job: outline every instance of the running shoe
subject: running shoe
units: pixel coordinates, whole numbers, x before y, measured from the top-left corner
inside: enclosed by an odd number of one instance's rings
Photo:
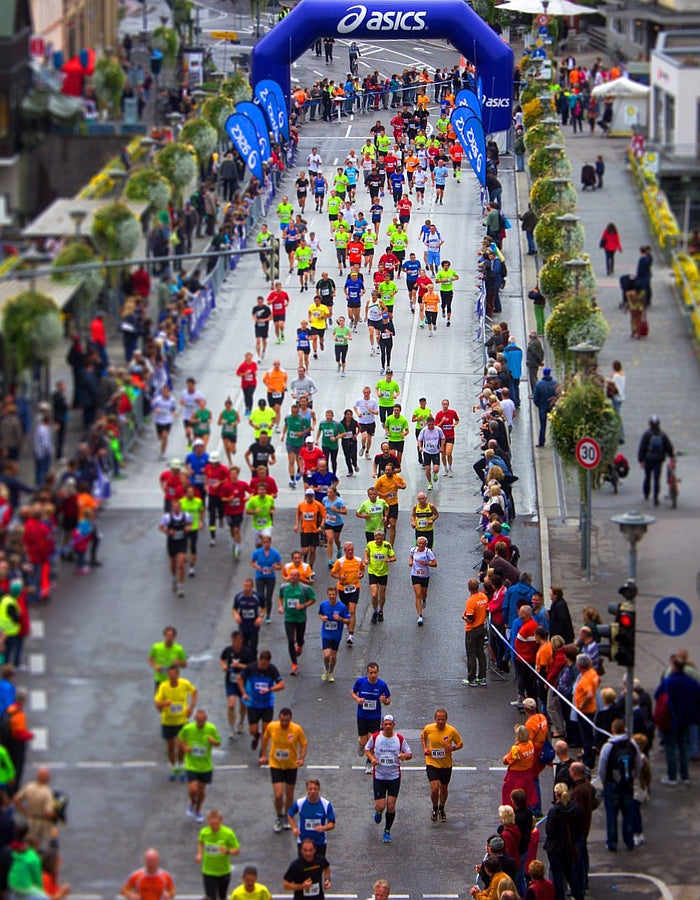
[[[453,472],[452,468],[450,468],[447,473],[449,478],[452,478],[453,476]]]
[[[333,563],[333,562],[329,560],[327,564],[327,566],[329,570],[332,569]]]
[[[479,687],[480,686],[487,686],[487,679],[485,678],[480,678],[482,679],[477,679]]]
[[[271,619],[270,615],[267,615],[265,618],[265,624],[271,624]]]
[[[440,822],[446,822],[447,818],[446,813],[444,809],[439,809],[439,814]]]
[[[348,636],[346,639],[346,644],[352,646],[354,643],[354,639],[352,634],[348,634]]]
[[[371,624],[377,624],[378,618],[378,613],[376,610],[372,613],[371,620]]]
[[[194,810],[191,804],[187,804],[189,805],[186,808],[186,816],[189,817],[193,817],[195,814]]]
[[[292,676],[297,676],[298,674],[298,665],[293,663],[290,674]]]
[[[383,832],[383,836],[382,839],[384,843],[391,843],[392,841],[392,837],[390,831],[386,830]]]
[[[448,329],[451,325],[451,323],[449,319],[446,323],[446,327],[448,327]]]
[[[379,610],[378,613],[378,620],[379,622],[383,622],[384,620],[384,615],[382,610]]]
[[[433,480],[435,484],[436,483],[438,482],[438,475],[436,472],[433,476]]]
[[[184,591],[184,586],[185,585],[181,584],[178,587],[178,597],[184,597],[185,592]]]
[[[239,722],[236,729],[237,734],[243,734],[244,732],[244,727],[242,722]]]
[[[289,486],[290,488],[295,489],[296,487],[296,482],[292,480],[289,481]]]
[[[357,473],[359,473],[359,468],[355,463],[354,465],[354,471]]]
[[[303,648],[300,644],[295,644],[295,651],[297,656],[301,656],[303,652]]]
[[[281,817],[277,817],[273,826],[273,831],[276,833],[281,833],[283,830],[283,823]]]
[[[357,755],[361,758],[365,756],[364,751],[362,746],[358,743],[357,748]]]
[[[204,818],[200,810],[195,816],[195,820],[197,824],[201,824],[204,822]]]
[[[431,491],[433,490],[433,486],[432,483],[429,483],[427,489]]]
[[[185,783],[187,778],[186,773],[184,767],[179,767],[179,778],[181,783]]]
[[[334,683],[335,681],[335,676],[333,672],[329,672],[328,679],[328,680],[330,683]]]
[[[176,779],[176,774],[175,767],[171,766],[168,775],[168,780],[173,783]]]
[[[382,819],[382,813],[378,811],[374,811],[374,820],[376,824],[380,823]]]
[[[195,569],[194,567],[190,567],[189,570],[189,576],[191,577],[195,577]],[[213,545],[211,541],[210,544],[211,547]]]
[[[423,626],[423,617],[421,616],[420,615],[417,619],[417,623],[416,621],[417,626]]]
[[[326,681],[328,680],[328,669],[324,668],[321,675],[321,680],[325,682]]]
[[[475,678],[474,680],[463,679],[462,681],[462,685],[467,686],[478,686],[478,683]]]
[[[438,811],[437,809],[433,809],[430,816],[431,822],[437,822],[438,820]]]

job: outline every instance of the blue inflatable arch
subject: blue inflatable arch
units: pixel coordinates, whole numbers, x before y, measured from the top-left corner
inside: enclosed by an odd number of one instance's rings
[[[290,65],[305,53],[317,38],[328,36],[349,40],[366,40],[374,42],[388,40],[448,39],[463,56],[476,66],[477,78],[481,80],[484,128],[487,133],[509,129],[511,122],[513,51],[463,0],[395,0],[367,0],[361,3],[340,2],[336,0],[300,0],[297,6],[254,46],[251,58],[252,86],[267,78],[277,81],[286,97],[290,97]]]

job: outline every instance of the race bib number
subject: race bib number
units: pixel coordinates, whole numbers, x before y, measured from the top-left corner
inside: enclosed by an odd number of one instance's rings
[[[320,895],[320,883],[314,883],[309,886],[303,890],[303,896],[316,896]]]
[[[270,567],[263,567],[261,571],[261,574],[267,575],[271,574],[272,570]]]
[[[287,598],[287,600],[286,604],[288,609],[296,609],[297,603],[297,599],[295,598]]]
[[[312,521],[314,520],[316,515],[315,511],[311,511],[313,512],[304,512],[303,515],[303,520],[306,521]]]
[[[425,529],[428,524],[428,520],[425,518],[418,518],[417,521],[417,525],[418,529]]]
[[[204,758],[207,753],[207,747],[199,745],[192,747],[191,752],[191,756],[199,758]]]
[[[387,559],[387,558],[386,554],[382,553],[375,553],[374,556],[375,561],[383,561]]]
[[[251,609],[247,608],[249,609],[243,609],[242,614],[242,618],[248,619],[252,619],[255,618],[255,609]]]
[[[183,712],[184,705],[181,703],[171,703],[169,710],[171,714],[179,714]]]
[[[417,567],[415,571],[417,577],[425,577],[429,574],[427,568],[421,567]]]
[[[279,749],[275,751],[275,758],[279,760],[286,760],[290,758],[289,750],[283,750]]]
[[[309,831],[313,830],[315,827],[323,824],[320,818],[311,818],[304,820],[304,830]]]
[[[353,585],[344,585],[343,590],[346,595],[349,594],[353,594],[358,591],[357,590],[357,586]]]
[[[267,692],[269,689],[269,685],[265,682],[254,682],[254,689],[256,692],[263,693]]]
[[[220,855],[225,853],[225,848],[223,845],[213,844],[205,844],[204,849],[206,855]]]
[[[283,395],[282,392],[272,392],[272,394],[271,395],[273,399],[281,399]]]
[[[365,699],[363,701],[362,708],[365,710],[377,710],[377,699]]]
[[[262,528],[266,528],[269,520],[265,517],[255,517],[255,523],[257,527]]]
[[[439,749],[431,749],[431,757],[435,759],[444,759],[446,755],[445,749],[441,748]]]
[[[327,621],[325,624],[325,629],[328,631],[334,631],[338,629],[338,622],[334,621]]]
[[[396,762],[394,755],[383,755],[385,756],[380,756],[379,761],[380,765],[385,766],[395,766]]]

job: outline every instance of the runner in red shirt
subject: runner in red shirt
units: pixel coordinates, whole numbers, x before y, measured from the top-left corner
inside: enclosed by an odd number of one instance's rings
[[[208,514],[210,541],[210,546],[215,546],[216,540],[216,520],[223,528],[224,510],[224,503],[221,493],[223,484],[228,480],[229,474],[228,468],[220,461],[220,454],[214,450],[209,456],[209,461],[205,467],[205,486],[208,497]]]
[[[390,126],[392,129],[395,142],[399,147],[402,147],[404,143],[404,125],[403,118],[400,114],[396,114],[390,121]]]
[[[284,337],[286,314],[286,310],[290,302],[290,298],[288,293],[282,289],[282,285],[279,281],[275,282],[274,289],[269,294],[266,300],[266,304],[272,311],[274,331],[275,331],[276,344],[280,344]]]
[[[398,202],[397,207],[400,222],[405,225],[408,225],[410,218],[413,203],[405,193]]]
[[[249,485],[239,478],[240,470],[239,466],[232,466],[229,471],[229,478],[223,482],[220,488],[220,496],[224,505],[223,511],[230,529],[233,545],[232,549],[234,558],[238,559],[240,550],[241,536],[241,526],[245,512],[245,505],[247,497],[251,492]]]
[[[322,450],[314,444],[313,438],[307,438],[303,446],[299,452],[299,457],[301,469],[305,482],[318,468],[319,460],[326,458]]]
[[[393,277],[394,274],[400,266],[400,259],[392,252],[391,247],[387,247],[385,253],[379,258],[377,272],[381,273],[381,281],[386,273]]]
[[[350,267],[357,266],[358,270],[361,266],[364,254],[364,243],[361,241],[352,239],[347,246],[347,259]]]
[[[449,155],[452,162],[453,172],[453,178],[456,178],[459,182],[461,179],[461,164],[463,156],[463,151],[461,145],[458,141],[454,141],[449,149]]]
[[[420,320],[420,328],[424,327],[425,323],[425,316],[424,299],[425,295],[433,286],[433,280],[426,274],[425,270],[421,268],[417,280],[416,278],[417,300],[419,308]]]
[[[249,416],[252,408],[257,380],[257,365],[251,352],[247,352],[242,363],[238,367],[235,374],[241,378],[241,387],[244,395],[245,415]]]
[[[164,495],[164,510],[166,513],[170,512],[171,502],[175,499],[182,499],[185,494],[186,479],[183,472],[181,462],[177,459],[173,459],[170,464],[170,468],[162,472],[159,478],[159,482]]]
[[[455,438],[455,426],[459,424],[460,420],[455,410],[451,409],[447,399],[443,399],[441,405],[441,410],[436,414],[435,421],[436,426],[442,429],[445,439],[441,449],[441,453],[444,470],[443,475],[450,477],[453,476],[452,462],[453,458],[453,450]]]
[[[384,160],[384,170],[387,178],[396,171],[397,165],[399,161],[393,150],[389,150]]]
[[[256,474],[250,480],[249,484],[250,494],[254,496],[257,492],[258,484],[263,480],[266,485],[268,495],[276,499],[279,493],[279,489],[275,480],[269,473],[266,466],[261,465],[256,468]]]

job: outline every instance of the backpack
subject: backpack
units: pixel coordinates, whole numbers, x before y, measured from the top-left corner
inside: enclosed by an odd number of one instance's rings
[[[664,444],[662,436],[658,433],[653,433],[650,439],[646,451],[646,461],[653,462],[658,462],[663,459],[664,451]]]
[[[653,719],[654,723],[659,730],[663,732],[667,732],[673,730],[673,715],[670,707],[668,693],[664,690],[657,697],[653,713]]]
[[[634,781],[636,754],[636,749],[630,740],[625,740],[612,743],[607,765],[606,780],[611,781],[623,788],[632,788]]]
[[[501,231],[505,231],[507,227],[506,222],[506,218],[503,212],[499,208],[498,212],[499,218],[499,228]]]

